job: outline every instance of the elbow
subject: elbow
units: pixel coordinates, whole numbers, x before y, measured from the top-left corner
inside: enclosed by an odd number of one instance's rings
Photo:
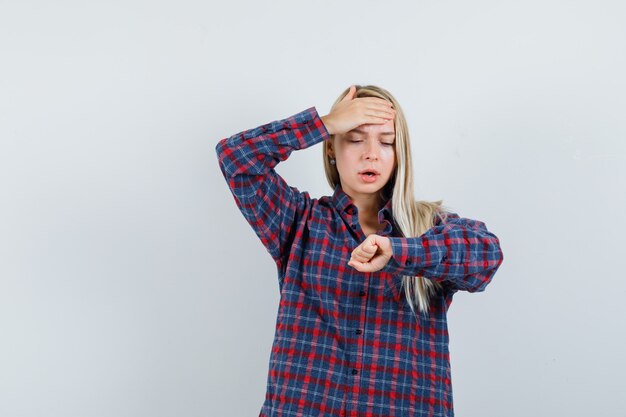
[[[219,166],[225,178],[229,178],[230,177],[228,169],[227,169],[229,157],[232,153],[228,146],[227,139],[226,138],[219,141],[215,146],[215,150],[217,157]]]
[[[484,250],[483,254],[483,258],[484,266],[487,270],[497,270],[503,262],[504,258],[502,249],[500,243],[499,238],[494,234],[490,232],[486,232],[486,235],[483,235],[482,242]]]
[[[498,240],[496,236],[490,249],[490,256],[485,269],[483,273],[478,274],[478,279],[473,287],[467,290],[470,292],[483,292],[488,285],[492,282],[493,278],[503,261],[503,253]]]
[[[225,138],[217,142],[215,146],[215,151],[217,156],[221,163],[223,156],[227,153],[226,151],[227,145],[226,143],[227,139]]]
[[[481,274],[476,274],[475,276],[471,276],[472,279],[467,284],[465,290],[470,293],[475,293],[484,292],[486,288],[492,281],[494,275],[496,271],[495,269],[491,269]]]
[[[492,246],[493,256],[493,263],[494,261],[493,270],[497,270],[503,262],[504,258],[502,249],[498,238],[494,235],[493,238]]]
[[[477,292],[483,292],[492,281],[494,276],[504,259],[503,252],[497,237],[493,236],[489,241],[488,251],[488,255],[483,262],[482,271],[468,277],[465,290],[472,293]]]

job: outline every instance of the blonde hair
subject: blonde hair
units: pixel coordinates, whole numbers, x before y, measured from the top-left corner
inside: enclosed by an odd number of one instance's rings
[[[356,84],[355,97],[378,97],[391,102],[396,112],[394,126],[396,134],[395,141],[396,168],[385,186],[379,191],[382,202],[392,198],[392,211],[395,224],[404,237],[418,237],[434,225],[435,216],[441,216],[445,221],[446,210],[441,200],[432,202],[422,201],[416,201],[414,197],[414,189],[411,151],[409,134],[405,116],[399,104],[389,92],[382,88],[372,85],[361,86]],[[428,314],[430,296],[434,294],[441,289],[441,284],[421,276],[403,276],[402,283],[407,301],[414,314],[416,304],[422,313]],[[333,190],[340,181],[339,173],[335,165],[331,164],[328,154],[329,141],[334,141],[336,135],[331,135],[330,139],[324,142],[323,150],[324,168],[327,180]],[[333,109],[349,91],[348,87],[337,99],[333,105]]]

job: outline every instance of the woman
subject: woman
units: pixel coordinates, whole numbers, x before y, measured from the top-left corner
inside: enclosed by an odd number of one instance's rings
[[[315,108],[222,139],[216,146],[220,166],[238,206],[277,264],[280,300],[269,367],[266,396],[259,416],[453,416],[453,408],[446,314],[455,291],[483,291],[504,259],[498,239],[482,222],[461,217],[443,209],[441,202],[414,201],[410,144],[406,120],[399,104],[387,90],[371,86],[352,86],[340,95],[328,115],[320,117]],[[288,185],[273,168],[293,151],[304,148],[323,142],[324,167],[334,195],[317,198]]]

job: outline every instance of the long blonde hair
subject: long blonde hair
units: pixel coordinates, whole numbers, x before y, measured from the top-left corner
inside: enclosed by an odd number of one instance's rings
[[[391,102],[396,112],[394,123],[396,135],[395,142],[396,168],[386,185],[380,191],[381,201],[386,201],[391,197],[393,217],[397,227],[404,237],[418,237],[434,225],[435,216],[438,215],[445,219],[446,210],[441,200],[432,202],[422,201],[416,201],[414,197],[414,189],[411,150],[408,128],[404,114],[399,104],[393,96],[385,89],[372,85],[361,86],[356,84],[355,97],[378,97]],[[403,276],[402,283],[407,301],[414,314],[416,304],[422,313],[428,314],[430,296],[441,289],[441,284],[421,276]],[[334,142],[335,135],[331,135],[331,139],[324,142],[323,150],[324,168],[327,180],[333,190],[340,181],[340,177],[336,165],[330,164],[328,153],[329,140]],[[349,91],[348,87],[337,99],[333,105],[333,109]]]

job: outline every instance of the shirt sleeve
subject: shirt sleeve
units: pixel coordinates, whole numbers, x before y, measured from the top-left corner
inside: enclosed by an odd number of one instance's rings
[[[218,142],[216,148],[220,168],[236,201],[237,206],[280,268],[293,236],[295,228],[305,209],[310,203],[310,195],[306,192],[300,192],[297,188],[289,186],[274,168],[278,163],[287,159],[292,151],[306,148],[322,141],[330,136],[315,108],[312,107],[290,117],[265,124],[233,135]]]
[[[470,292],[482,292],[489,283],[503,261],[503,255],[498,237],[487,229],[486,225],[480,221],[460,217],[455,213],[447,213],[447,218],[445,222],[437,221],[434,226],[418,237],[390,237],[393,255],[382,271],[411,276],[422,276],[441,283],[450,287],[454,290],[464,290]]]

